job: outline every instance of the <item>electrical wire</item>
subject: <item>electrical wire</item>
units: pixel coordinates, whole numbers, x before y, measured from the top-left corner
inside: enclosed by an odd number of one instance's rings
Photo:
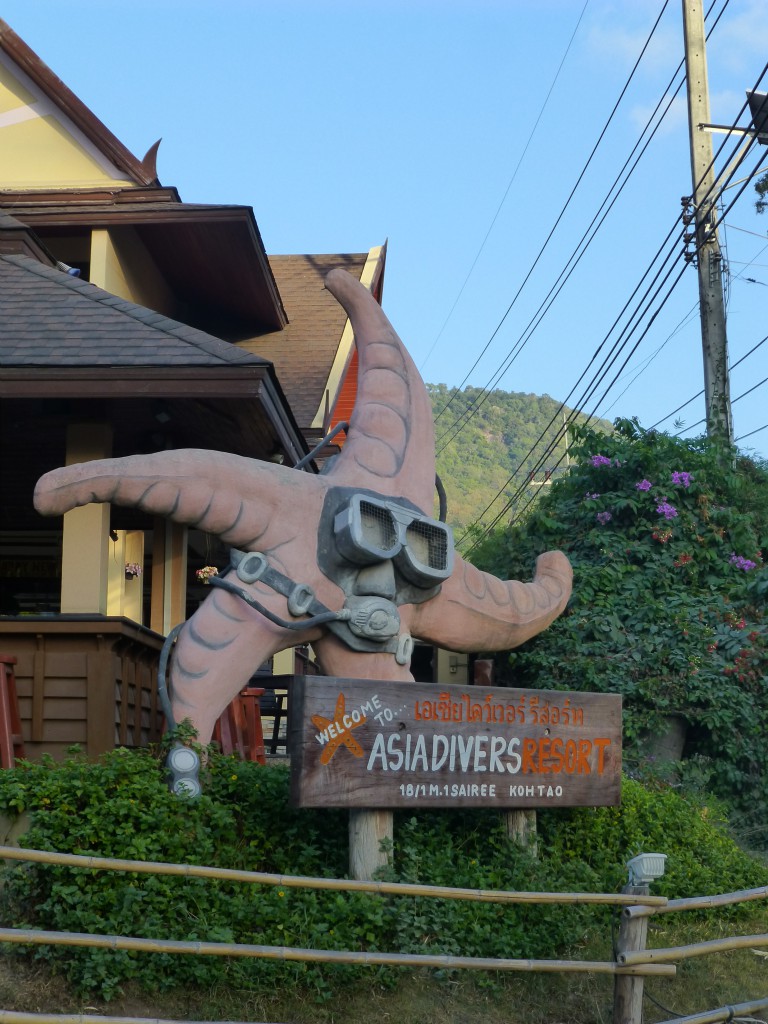
[[[704,197],[702,201],[709,201],[710,196],[713,187],[717,189],[718,193],[715,197],[714,202],[717,202],[721,197],[724,190],[728,187],[738,168],[744,160],[751,147],[754,142],[754,135],[743,149],[734,160],[733,166],[731,167],[726,179],[716,182],[710,189],[708,194]],[[642,339],[647,333],[656,317],[661,307],[660,307],[652,315],[641,336],[631,351],[630,356],[625,359],[619,372],[614,378],[605,390],[603,397],[610,391],[626,365],[628,360],[636,349]],[[506,488],[520,469],[520,466],[514,475],[512,475],[498,494],[475,522],[470,526],[463,536],[462,540],[475,528],[502,494]],[[725,210],[723,216],[727,215],[728,211],[732,208],[756,173],[757,168],[744,180],[744,184],[735,197],[728,205]],[[506,503],[504,508],[496,517],[491,525],[482,536],[491,529],[515,500],[515,495]],[[604,379],[607,371],[605,360],[603,366],[603,371],[600,378],[594,378],[590,388],[592,394],[597,385]],[[733,132],[728,132],[726,138],[718,150],[705,174],[708,174],[711,167],[717,157],[722,151],[726,142]],[[667,292],[661,305],[665,303],[682,275],[682,271],[674,281],[672,287]],[[542,440],[547,430],[549,430],[553,421],[550,421],[550,423],[542,434],[539,440]],[[521,467],[526,464],[531,452],[521,461]],[[759,82],[768,70],[768,63],[760,76]],[[741,115],[746,106],[746,102],[737,116],[737,120]],[[482,537],[476,539],[473,547],[477,544]],[[670,274],[666,274],[665,281],[669,279]],[[647,305],[643,315],[647,312],[649,307]],[[659,295],[659,289],[656,290],[655,296]],[[618,346],[614,345],[614,353]],[[625,346],[620,345],[619,351]],[[558,443],[555,439],[551,444]],[[656,278],[657,280],[660,272],[658,271]],[[547,458],[546,454],[542,457]],[[556,415],[559,415],[560,409]],[[758,163],[762,163],[762,159]],[[703,240],[708,242],[708,239]],[[735,122],[733,127],[735,128]]]
[[[653,424],[649,429],[654,429],[666,420],[704,394],[704,389],[702,389],[685,402]],[[768,341],[768,335],[757,343],[734,363],[729,365],[729,373],[735,369],[764,344]]]
[[[629,360],[652,326],[656,318],[666,303],[685,272],[685,264],[679,271],[659,306],[655,309],[638,340],[637,340],[622,364],[617,374],[605,390],[598,404],[610,390],[621,373]],[[480,542],[498,523],[515,502],[522,492],[524,485],[520,486],[480,536],[475,539],[471,547],[466,551],[465,555],[474,549]],[[608,369],[615,359],[612,353],[616,350],[617,344],[616,342],[612,351],[603,362],[602,373],[599,378],[593,378],[588,390],[577,404],[582,405],[594,392],[595,387],[604,379]],[[471,533],[503,493],[517,474],[519,468],[507,481],[492,501],[481,514],[475,522],[470,525],[459,540],[459,544]],[[654,293],[643,314],[650,308],[650,302],[657,297],[662,287],[669,281],[671,274],[670,269]],[[558,435],[541,458],[537,467],[547,458],[547,454],[558,441],[562,435]],[[590,422],[594,418],[597,405],[587,417],[586,422]],[[554,418],[539,438],[539,442],[553,422]],[[658,271],[653,283],[657,281],[661,271]],[[529,456],[534,449],[535,445],[528,454]],[[563,409],[562,405],[556,416]],[[647,289],[644,298],[649,294]],[[624,347],[626,340],[620,348]],[[523,459],[522,465],[526,462]]]
[[[768,383],[768,376],[761,381],[754,385],[744,392],[735,398],[731,399],[731,405],[733,405],[756,390],[760,387]],[[706,422],[706,417],[693,424],[689,427],[685,427],[675,434],[676,437],[680,436],[687,430],[691,430],[695,427],[700,425]]]
[[[508,356],[505,361],[496,373],[493,379],[486,386],[481,392],[480,396],[476,396],[471,405],[464,412],[461,417],[454,421],[454,423],[448,430],[454,429],[453,431],[448,439],[447,437],[446,443],[437,451],[441,451],[445,446],[450,443],[470,418],[481,408],[488,396],[491,387],[498,383],[501,377],[507,370],[511,364],[518,353],[517,353],[513,347],[512,351]],[[662,98],[657,105],[646,126],[641,134],[640,139],[636,145],[633,154],[635,151],[643,135],[648,128],[648,127],[652,122],[656,115],[660,106],[663,101],[664,97],[671,87],[674,82],[674,80],[684,62],[681,62],[678,67],[673,76]],[[702,181],[708,175],[718,157],[727,143],[733,131],[726,133],[726,136],[723,140],[716,154],[714,155],[710,164],[702,177]],[[729,0],[726,0],[726,2],[722,8],[716,19],[714,23],[711,27],[708,33],[708,38],[709,38],[717,25],[723,13],[728,5]],[[734,174],[736,170],[743,160],[747,150],[749,149],[749,145],[731,170],[730,174],[728,176],[728,181],[730,181]],[[645,151],[649,142],[661,122],[659,121],[654,129],[654,130],[640,155],[641,157]],[[666,109],[668,109],[675,96],[682,86],[683,83],[682,80],[672,98],[669,102]],[[745,101],[737,117],[737,121],[739,119],[748,105],[746,101]],[[614,183],[609,191],[608,196],[610,196],[611,191],[616,187],[616,183],[620,179],[617,177],[614,182]],[[448,431],[445,431],[438,439],[438,444],[445,438]],[[533,330],[541,321],[542,317],[541,316],[536,324],[535,324]],[[557,291],[555,295],[558,294],[560,289],[564,283],[564,280]],[[622,169],[622,174],[629,161],[627,161]],[[714,2],[713,4],[708,13],[709,15],[714,7]],[[634,169],[637,165],[637,160],[630,173],[631,174]],[[441,414],[446,411],[447,406],[441,410]],[[527,338],[523,342],[523,346],[530,336],[530,333]],[[586,233],[579,244],[580,246],[582,241],[583,242],[586,235]],[[579,247],[578,245],[577,248],[571,258],[572,259]],[[736,127],[735,122],[731,129],[733,130]],[[455,392],[451,399],[455,398],[457,392]],[[554,289],[551,289],[549,294],[551,295]],[[614,202],[618,196],[618,192],[616,197],[614,197]],[[518,345],[522,339],[522,335],[519,340]],[[623,188],[626,183],[626,179],[622,187]],[[542,308],[540,305],[539,310],[540,312]],[[751,147],[751,143],[755,140],[751,140],[750,145]],[[607,196],[604,202],[604,204],[607,200]],[[592,223],[594,225],[594,217]],[[765,68],[763,73],[765,75]],[[531,325],[529,322],[529,329]],[[763,77],[761,74],[761,79]],[[627,178],[628,181],[629,174]],[[581,257],[579,255],[579,260]],[[568,265],[566,263],[566,268]],[[534,316],[534,321],[536,318]],[[528,328],[525,330],[528,331]],[[594,237],[594,233],[592,237]],[[590,237],[590,241],[592,240]]]
[[[643,137],[656,117],[665,97],[674,84],[675,79],[684,65],[684,61],[681,61],[673,74],[671,79],[654,110],[648,119],[630,155],[625,162],[620,172],[615,178],[613,183],[602,203],[600,208],[576,247],[565,267],[560,273],[560,278],[574,258],[600,213],[617,184],[641,142]],[[622,184],[608,209],[598,225],[598,230],[613,205],[634,171],[640,159],[644,153],[667,113],[672,103],[682,87],[685,81],[684,76],[679,83],[674,93],[670,99],[660,118],[659,117],[650,135],[637,159],[630,170],[623,184]],[[473,405],[479,409],[485,401],[488,395],[490,388],[494,386],[507,371],[517,354],[514,349],[503,363],[492,379],[481,392],[481,396],[475,398]],[[551,288],[547,296],[532,320],[526,329],[518,340],[517,346],[523,347],[528,339],[524,336],[530,330],[531,334],[543,319],[543,315],[547,312],[555,298],[556,298],[565,282],[564,280],[557,290],[553,298],[542,315],[534,325],[536,319],[557,285],[557,280],[556,285]],[[709,30],[707,38],[709,38],[716,27],[730,0],[725,0],[723,7]],[[490,341],[488,342],[483,350],[473,366],[460,385],[458,391],[462,387],[475,367],[486,350]],[[460,422],[461,418],[459,418],[447,429],[450,430],[454,427],[458,427],[460,429],[463,424]],[[467,418],[471,415],[473,406],[469,406],[469,410],[465,410],[464,416]],[[446,444],[451,442],[458,432],[458,429],[451,434]],[[450,400],[448,404],[443,408],[437,418],[439,418],[444,413],[451,403]],[[585,246],[585,251],[597,232],[596,229]],[[708,17],[714,8],[716,0],[714,0],[707,14]],[[445,436],[446,432],[437,439],[439,444]],[[573,266],[565,279],[566,281],[576,264]],[[748,104],[745,102],[742,108],[742,113]],[[494,337],[501,325],[500,323],[494,333]],[[577,264],[583,254],[583,251],[576,261]],[[724,145],[727,139],[722,142],[720,149]],[[517,297],[516,295],[513,304]],[[533,328],[530,326],[534,324]],[[453,397],[455,397],[456,391]]]
[[[766,424],[761,427],[755,429],[746,434],[742,435],[735,440],[741,441],[758,433],[768,428],[768,424]]]
[[[651,364],[660,354],[666,346],[690,321],[695,315],[698,308],[698,302],[694,304],[685,316],[675,327],[660,346],[642,363],[635,374],[624,389],[618,394],[616,398],[610,406],[601,413],[602,418],[606,418],[608,414],[629,389],[642,375],[647,370]]]
[[[472,366],[463,379],[457,390],[462,388],[495,338],[531,276],[574,197],[607,131],[651,41],[661,18],[670,0],[665,0],[662,8],[620,94],[589,155],[572,189],[538,253],[504,314]],[[450,400],[441,413],[445,412],[451,404]]]
[[[430,348],[420,365],[419,369],[423,370],[445,330],[459,302],[496,223],[532,141],[562,70],[584,16],[589,0],[585,2],[543,103],[500,202],[457,295],[443,323]]]
[[[718,189],[719,194],[715,200],[715,203],[720,196],[721,196],[724,189],[728,187],[728,184],[745,158],[751,147],[754,142],[754,137],[753,137],[743,151],[734,162],[734,164],[731,168],[729,173],[725,181],[720,181],[714,184]],[[480,516],[468,529],[465,533],[462,538],[465,536],[478,525],[479,521],[484,517],[495,502],[503,492],[504,490],[509,484],[516,474],[512,475],[501,490],[489,505]],[[758,168],[754,168],[756,169],[746,178],[742,187],[739,191],[734,199],[729,203],[724,212],[723,217],[731,209],[742,193],[754,176]],[[647,333],[656,317],[661,307],[653,314],[651,319],[645,329],[639,341],[635,345],[630,353],[630,357],[627,358],[622,365],[621,370],[623,370],[628,360],[636,349],[638,345],[642,339]],[[675,286],[679,280],[682,275],[682,271],[678,276],[673,284],[672,288],[668,291],[663,301],[662,305],[666,302]],[[489,529],[492,529],[493,525],[499,520],[511,503],[512,502],[508,502],[504,509],[498,515]],[[618,378],[619,374],[614,379],[608,387],[605,392],[603,397],[608,393]],[[758,80],[758,85],[768,70],[768,63],[763,70],[762,74]],[[714,161],[721,152],[725,144],[725,139],[724,143],[719,147],[718,152],[713,158],[712,163],[714,163]],[[550,423],[542,434],[542,435],[538,440],[542,440],[545,433],[550,428],[553,421],[550,421]],[[740,117],[746,107],[746,102],[737,116],[737,121]],[[482,538],[478,538],[473,546],[474,547]],[[704,197],[704,201],[708,201],[709,197],[708,195]],[[709,169],[711,169],[711,163],[709,167],[705,173],[705,174],[709,173]],[[604,379],[605,371],[604,371],[601,379]],[[594,390],[595,383],[592,386],[592,390]],[[522,466],[525,462],[525,458],[521,464]],[[762,157],[758,163],[761,163],[763,158]],[[729,131],[727,137],[729,137],[731,133]],[[514,497],[510,500],[514,502]],[[561,410],[558,410],[557,416]],[[527,454],[530,455],[531,451]],[[658,289],[656,293],[658,295]],[[668,279],[669,274],[666,279]],[[614,350],[616,347],[614,345]],[[526,460],[528,457],[526,455]],[[546,458],[546,455],[543,457]],[[720,13],[722,14],[722,10]],[[735,122],[734,127],[735,129]],[[658,272],[657,275],[658,278]]]

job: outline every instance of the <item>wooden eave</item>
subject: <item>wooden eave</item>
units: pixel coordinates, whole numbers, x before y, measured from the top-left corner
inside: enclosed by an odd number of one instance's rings
[[[0,366],[0,398],[55,398],[128,397],[147,396],[185,398],[206,397],[259,397],[265,382],[273,372],[269,365],[234,364],[230,366],[98,367]]]
[[[217,367],[52,367],[0,367],[0,400],[50,399],[113,402],[127,400],[135,402],[148,399],[189,400],[202,403],[219,417],[230,414],[234,433],[252,432],[256,419],[264,422],[291,464],[300,460],[307,451],[307,445],[290,411],[270,365],[239,365]]]
[[[137,159],[54,73],[4,21],[0,18],[0,47],[29,77],[52,102],[63,111],[93,144],[119,169],[139,185],[151,185],[157,182],[156,165],[156,145],[152,146],[144,160]]]
[[[251,207],[185,204],[168,197],[169,190],[162,189],[163,197],[151,198],[144,193],[134,202],[133,190],[125,190],[108,200],[109,193],[98,193],[101,197],[94,202],[92,193],[75,195],[64,193],[46,195],[44,202],[28,194],[0,192],[0,206],[44,237],[80,230],[134,228],[175,295],[191,309],[202,312],[196,323],[216,334],[260,330],[283,330],[288,320]]]

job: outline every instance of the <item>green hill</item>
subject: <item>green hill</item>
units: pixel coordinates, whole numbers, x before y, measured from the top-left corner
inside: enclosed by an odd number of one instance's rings
[[[559,440],[555,449],[536,470],[532,481],[525,481],[541,460],[547,447],[563,427],[564,419],[572,413],[551,397],[495,390],[485,394],[480,388],[466,387],[463,391],[440,384],[426,384],[432,400],[436,426],[437,472],[443,482],[448,498],[448,522],[458,530],[457,539],[466,527],[474,523],[499,493],[503,492],[483,520],[487,523],[511,500],[519,507],[524,507],[546,479],[546,471],[564,472],[567,462],[565,437]]]

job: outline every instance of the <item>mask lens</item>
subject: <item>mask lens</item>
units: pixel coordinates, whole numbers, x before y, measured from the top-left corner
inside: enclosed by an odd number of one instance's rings
[[[354,495],[347,506],[338,513],[334,522],[334,530],[339,551],[350,561],[359,565],[368,565],[393,558],[399,549],[398,527],[392,514],[384,503],[358,495]]]
[[[451,574],[453,566],[453,551],[452,536],[448,527],[434,521],[424,520],[414,520],[406,529],[404,550],[397,556],[398,569],[412,582],[421,586],[431,586],[448,578]]]
[[[367,548],[383,552],[389,552],[397,544],[397,536],[392,516],[387,509],[361,499],[359,507],[361,536]]]

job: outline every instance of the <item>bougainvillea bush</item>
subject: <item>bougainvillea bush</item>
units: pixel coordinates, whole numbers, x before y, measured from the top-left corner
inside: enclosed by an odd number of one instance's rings
[[[768,574],[762,551],[768,542],[768,474],[764,466],[726,452],[704,439],[680,439],[641,429],[636,421],[623,420],[610,436],[582,429],[572,450],[577,464],[552,484],[524,525],[502,529],[475,549],[471,560],[508,578],[526,578],[536,555],[548,548],[562,548],[574,564],[574,593],[565,614],[547,630],[499,662],[503,681],[511,685],[618,693],[624,697],[625,765],[636,772],[660,769],[653,761],[654,742],[669,715],[681,716],[687,729],[683,761],[674,768],[675,781],[702,786],[729,803],[735,824],[752,843],[768,843],[768,656],[765,615]]]

